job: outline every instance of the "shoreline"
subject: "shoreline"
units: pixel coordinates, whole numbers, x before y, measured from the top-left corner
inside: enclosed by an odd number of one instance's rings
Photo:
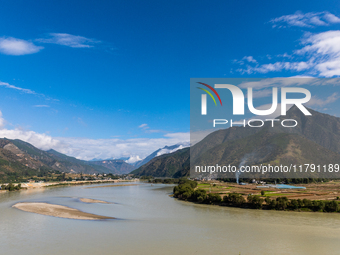
[[[23,183],[12,183],[17,185],[21,184],[21,190],[35,189],[39,189],[49,187],[68,186],[84,185],[97,184],[110,183],[129,182],[139,182],[139,178],[134,180],[128,180],[130,181],[122,180],[107,180],[81,181],[72,181],[52,182],[37,182],[39,183],[34,182],[26,183],[28,182]],[[7,190],[1,190],[0,188],[0,193],[4,193],[9,191]],[[2,185],[6,185],[6,183],[2,184],[0,184],[0,186]]]
[[[212,206],[215,207],[224,207],[241,209],[248,210],[254,210],[267,211],[286,212],[306,213],[331,213],[333,214],[340,213],[340,212],[330,212],[322,211],[304,210],[293,210],[287,209],[283,210],[271,209],[267,208],[265,204],[262,208],[253,208],[249,206],[237,206],[229,205],[225,203],[217,204],[213,204],[194,202],[196,201],[183,200],[173,196],[173,194],[169,196],[177,200],[182,202],[187,203],[198,205]]]
[[[55,217],[71,219],[86,220],[96,220],[111,219],[115,219],[114,217],[110,217],[93,214],[84,212],[77,209],[72,208],[65,206],[53,204],[37,202],[21,202],[11,206],[14,208],[18,209],[22,211],[34,213],[42,215],[52,216]]]
[[[327,184],[306,184],[307,188],[302,191],[292,190],[275,190],[271,188],[264,190],[257,189],[256,185],[235,185],[231,183],[223,183],[219,182],[209,183],[198,183],[194,181],[187,180],[174,187],[173,196],[179,200],[190,202],[197,204],[214,205],[246,209],[254,209],[279,211],[302,212],[313,212],[340,213],[340,201],[337,190],[340,185],[340,182],[331,182]]]

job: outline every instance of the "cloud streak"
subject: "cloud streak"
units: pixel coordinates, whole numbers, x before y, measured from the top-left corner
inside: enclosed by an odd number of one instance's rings
[[[284,28],[288,26],[291,27],[291,26],[304,27],[312,28],[318,26],[328,26],[332,24],[340,23],[340,18],[331,13],[326,11],[322,12],[314,12],[304,13],[297,11],[299,12],[293,13],[295,14],[280,16],[282,17],[275,18],[269,21],[272,25],[273,28]]]
[[[29,94],[37,95],[37,93],[29,89],[21,88],[10,84],[5,82],[1,82],[0,80],[0,86],[2,86],[8,88],[17,90],[24,93]]]
[[[51,106],[47,105],[35,105],[32,107],[41,108],[48,108]]]
[[[48,37],[49,38],[41,38],[36,40],[43,43],[48,43],[61,45],[66,46],[73,48],[90,48],[94,47],[95,44],[101,43],[101,41],[84,37],[83,36],[73,35],[65,33],[50,33]]]

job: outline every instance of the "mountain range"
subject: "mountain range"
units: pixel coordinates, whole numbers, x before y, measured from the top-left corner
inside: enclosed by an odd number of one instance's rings
[[[81,173],[87,174],[102,173],[123,174],[127,174],[143,164],[149,162],[154,157],[163,153],[167,153],[182,147],[182,145],[166,146],[154,152],[144,159],[133,164],[128,164],[122,159],[98,160],[90,161],[80,160],[58,152],[52,149],[45,151],[41,150],[26,142],[16,139],[13,140],[5,138],[0,138],[0,180],[13,179],[20,176],[44,176],[49,173],[54,172]]]
[[[242,127],[233,127],[216,131],[211,133],[202,140],[190,148],[183,149],[169,154],[156,157],[132,172],[135,174],[140,175],[148,175],[160,177],[175,177],[188,176],[190,172],[190,156],[195,165],[205,165],[209,162],[217,163],[220,165],[234,165],[239,166],[242,160],[246,157],[249,164],[301,164],[310,163],[319,164],[340,163],[340,118],[322,113],[309,109],[313,116],[306,116],[294,105],[287,113],[287,115],[278,117],[279,120],[288,119],[294,119],[298,122],[298,126],[293,128],[287,128],[280,125],[272,129],[270,121],[260,128]]]
[[[204,165],[211,161],[220,165],[239,165],[246,156],[248,164],[297,164],[312,163],[322,165],[332,163],[340,163],[340,118],[322,113],[309,109],[313,116],[306,116],[295,106],[288,111],[286,116],[281,116],[276,119],[294,119],[298,122],[298,126],[293,128],[286,128],[279,125],[272,129],[270,121],[260,128],[242,127],[233,127],[216,131],[210,134],[190,148],[179,144],[161,148],[152,153],[143,160],[128,164],[126,159],[117,159],[86,161],[77,159],[58,152],[54,150],[43,151],[26,142],[20,140],[0,139],[0,180],[15,176],[23,176],[42,175],[53,171],[90,174],[97,173],[103,173],[122,174],[131,173],[141,176],[170,177],[181,177],[190,175],[190,161],[198,165]]]

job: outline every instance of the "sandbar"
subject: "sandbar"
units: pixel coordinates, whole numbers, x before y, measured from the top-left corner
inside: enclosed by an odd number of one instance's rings
[[[23,211],[36,213],[39,214],[57,217],[64,218],[72,219],[87,220],[94,220],[111,219],[115,219],[112,217],[102,216],[89,213],[83,212],[79,210],[65,206],[53,204],[37,202],[21,202],[23,203],[18,203],[12,206],[15,208],[19,209]]]
[[[80,198],[79,200],[85,203],[97,203],[110,204],[110,202],[108,202],[100,200],[93,199],[87,198]]]

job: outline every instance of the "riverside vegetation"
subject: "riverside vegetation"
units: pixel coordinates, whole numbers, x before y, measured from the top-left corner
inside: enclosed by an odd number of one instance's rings
[[[181,180],[178,186],[175,186],[173,190],[175,198],[182,200],[198,203],[215,205],[257,209],[274,210],[310,211],[319,212],[340,212],[339,197],[335,200],[328,201],[322,200],[296,199],[288,199],[287,197],[283,196],[272,199],[269,197],[264,197],[266,192],[261,190],[261,195],[249,195],[245,198],[242,194],[236,193],[231,193],[227,194],[223,197],[216,193],[209,193],[203,189],[197,188],[198,183],[196,181],[186,180]]]
[[[20,183],[16,185],[15,185],[11,183],[7,184],[9,185],[2,184],[4,185],[1,185],[1,190],[5,190],[12,191],[23,189],[22,188]]]

